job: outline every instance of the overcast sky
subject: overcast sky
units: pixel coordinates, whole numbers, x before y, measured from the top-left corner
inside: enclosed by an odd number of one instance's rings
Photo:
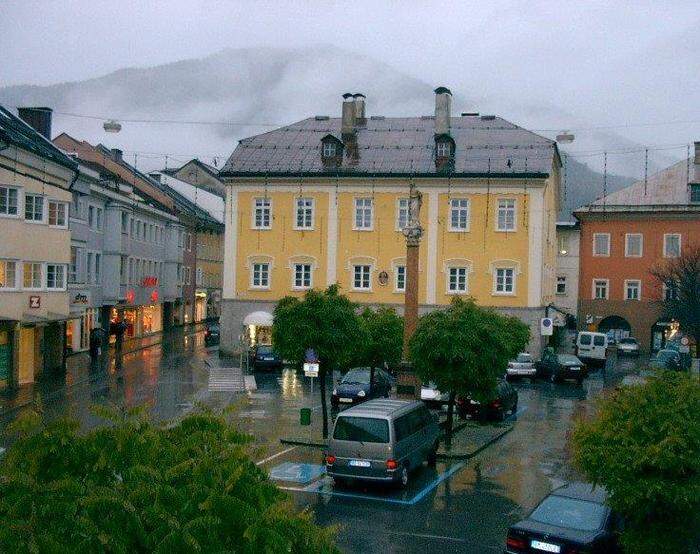
[[[126,66],[147,66],[210,54],[224,48],[268,46],[283,47],[328,43],[370,55],[429,83],[445,84],[476,96],[494,96],[515,89],[530,103],[551,102],[600,125],[657,123],[681,120],[683,124],[634,128],[625,134],[643,144],[682,143],[700,139],[700,40],[700,1],[672,2],[588,2],[443,2],[390,2],[347,0],[340,2],[241,2],[178,0],[155,2],[139,0],[99,1],[2,0],[0,22],[0,84],[44,84],[95,77]]]

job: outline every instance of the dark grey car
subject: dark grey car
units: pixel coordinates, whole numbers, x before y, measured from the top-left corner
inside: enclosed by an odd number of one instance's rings
[[[422,402],[414,401],[375,399],[353,407],[343,412],[337,417],[326,455],[326,470],[337,483],[353,480],[396,482],[405,487],[409,481],[410,472],[424,462],[434,463],[438,446],[439,432],[437,418],[432,415]]]

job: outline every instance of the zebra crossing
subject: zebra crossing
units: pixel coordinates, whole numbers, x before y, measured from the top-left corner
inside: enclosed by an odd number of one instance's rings
[[[226,367],[210,367],[209,374],[208,389],[212,392],[246,392],[246,385],[244,377],[241,368]]]

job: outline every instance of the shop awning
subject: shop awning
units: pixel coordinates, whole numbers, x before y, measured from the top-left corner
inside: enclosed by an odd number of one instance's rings
[[[265,326],[268,327],[272,326],[273,322],[273,317],[270,313],[262,311],[257,311],[249,314],[244,318],[243,323],[245,325]]]
[[[81,316],[66,314],[59,314],[51,312],[47,312],[45,316],[40,316],[33,314],[28,314],[26,313],[22,314],[21,324],[47,325],[56,322],[62,322],[74,319],[77,319]]]

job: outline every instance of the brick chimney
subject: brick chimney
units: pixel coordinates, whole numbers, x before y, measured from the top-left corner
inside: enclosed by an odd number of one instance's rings
[[[452,95],[450,90],[445,87],[437,87],[435,91],[435,135],[450,134],[451,118],[451,105]]]
[[[36,131],[49,141],[51,140],[52,120],[52,109],[47,107],[22,107],[18,108],[18,116]]]
[[[365,106],[366,96],[361,93],[353,93],[353,98],[355,106],[355,121],[357,125],[364,125],[366,122]]]
[[[112,148],[111,151],[113,160],[119,163],[123,162],[123,154],[122,150],[116,148]]]

